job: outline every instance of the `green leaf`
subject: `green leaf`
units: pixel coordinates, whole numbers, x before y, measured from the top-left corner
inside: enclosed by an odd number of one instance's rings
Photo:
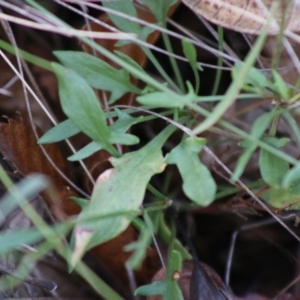
[[[74,122],[69,119],[66,120],[58,124],[46,132],[38,141],[39,144],[48,144],[58,142],[69,138],[79,133],[80,129],[78,128]]]
[[[206,141],[202,138],[194,137],[188,137],[169,153],[166,158],[166,162],[169,164],[176,164],[182,177],[183,181],[183,189],[186,196],[199,205],[203,206],[208,205],[214,200],[216,191],[216,185],[209,171],[206,166],[201,163],[198,153],[201,151]]]
[[[284,160],[265,150],[261,149],[260,151],[259,164],[261,174],[263,179],[267,183],[271,186],[276,187],[280,186],[284,177],[289,169],[289,163]],[[281,139],[278,139],[274,137],[264,137],[264,142],[265,142],[275,147],[278,146],[285,146],[287,141],[290,140],[285,138]]]
[[[289,163],[282,159],[261,148],[260,152],[259,163],[260,171],[261,175],[265,182],[271,186],[276,187],[280,186],[283,179],[289,169]]]
[[[79,214],[74,232],[75,242],[75,249],[71,261],[72,265],[89,249],[113,238],[125,230],[133,217],[127,216],[119,216],[103,219],[100,217],[112,213],[123,212],[125,213],[139,208],[143,200],[147,185],[151,177],[155,174],[163,171],[165,164],[161,149],[166,140],[175,129],[172,127],[168,127],[148,144],[138,151],[127,153],[120,158],[112,158],[111,162],[114,168],[106,171],[98,179],[91,198],[90,204]],[[99,221],[85,221],[94,216],[97,217]]]
[[[115,109],[116,112],[119,119],[110,126],[110,130],[115,132],[118,133],[125,133],[132,125],[137,124],[143,121],[144,119],[144,117],[142,116],[135,118],[126,113],[125,112],[118,109]]]
[[[80,129],[76,125],[74,122],[68,119],[55,126],[49,130],[39,139],[38,144],[48,144],[58,142],[66,139],[80,133]],[[145,117],[141,116],[136,118],[131,117],[130,115],[116,108],[115,110],[119,119],[108,128],[112,131],[116,132],[126,132],[132,125],[137,124],[143,121]]]
[[[143,3],[147,5],[148,6],[150,10],[156,18],[156,19],[160,24],[164,25],[166,21],[165,21],[167,17],[167,12],[168,14],[169,8],[178,0],[143,0]]]
[[[164,92],[154,92],[146,94],[139,96],[138,96],[136,100],[140,103],[144,105],[156,107],[157,107],[176,108],[174,107],[180,108],[180,109],[184,107],[184,102],[182,98],[178,97],[171,98],[169,97],[171,96]]]
[[[92,142],[88,144],[79,150],[79,151],[72,155],[67,158],[70,161],[76,161],[84,159],[90,156],[96,152],[102,149],[103,149],[101,143],[96,142],[92,141]]]
[[[137,69],[141,72],[144,72],[142,73],[147,74],[145,70],[133,59],[129,56],[127,55],[123,52],[115,50],[114,53],[115,53],[126,62],[128,63]],[[134,74],[133,76],[135,77]]]
[[[76,125],[81,131],[91,137],[95,141],[103,144],[104,149],[108,150],[112,148],[109,142],[110,132],[106,122],[105,115],[93,90],[86,82],[83,78],[73,71],[62,66],[56,63],[51,63],[57,77],[59,85],[59,92],[61,104],[64,112]]]
[[[270,80],[264,75],[262,71],[257,69],[258,68],[251,67],[244,81],[245,84],[250,85],[254,88],[269,89],[273,90],[273,86]],[[239,76],[240,73],[243,67],[243,63],[236,63],[233,69],[232,70],[233,77],[234,79]],[[246,85],[242,87],[247,90]]]
[[[257,118],[254,123],[251,130],[251,135],[259,139],[261,138],[265,131],[268,127],[273,118],[283,113],[285,111],[279,110],[274,110],[274,111],[267,113],[264,114]],[[249,146],[245,151],[239,158],[231,179],[231,180],[236,181],[241,175],[251,156],[257,148],[257,144],[251,141],[250,143],[246,142],[240,142],[241,147],[246,147],[248,144]]]
[[[153,30],[153,29],[146,27],[148,26],[143,27],[139,24],[130,20],[108,13],[109,16],[112,22],[122,31],[136,34],[138,38],[144,41],[146,41],[146,40],[148,36]],[[133,1],[129,0],[127,1],[106,1],[102,2],[103,6],[125,14],[129,16],[137,17],[137,13],[135,7],[132,2]],[[127,43],[129,42],[124,41],[120,41],[118,44],[119,46]]]
[[[181,256],[179,252],[173,250],[168,260],[168,273],[166,277],[163,281],[155,281],[150,284],[139,287],[135,292],[135,295],[142,296],[149,296],[162,295],[164,300],[170,300],[168,299],[177,300],[182,300],[184,299],[180,288],[176,279],[172,276],[175,272],[179,272],[181,269]]]
[[[121,97],[128,92],[140,93],[140,89],[134,86],[130,81],[129,73],[124,69],[117,69],[111,66],[104,61],[89,54],[83,52],[75,51],[55,51],[54,53],[57,58],[67,67],[73,70],[86,80],[87,83],[94,88],[102,90],[111,92],[109,102],[112,103]]]
[[[32,173],[20,181],[16,184],[1,198],[0,205],[0,223],[14,210],[19,206],[16,200],[14,195],[17,193],[23,196],[24,200],[26,199],[30,200],[38,194],[49,186],[49,180],[44,175]]]
[[[29,229],[24,229],[12,232],[10,231],[2,232],[0,235],[0,253],[4,253],[9,251],[14,250],[19,247],[23,244],[29,244],[35,243],[39,241],[43,238],[43,235],[36,229],[31,228]]]
[[[87,207],[87,205],[91,202],[88,200],[83,198],[75,197],[70,197],[70,199],[74,201],[77,204],[83,209],[83,208]]]
[[[9,251],[14,250],[19,247],[23,244],[31,244],[36,243],[40,241],[44,238],[44,236],[38,229],[34,228],[30,228],[28,229],[21,229],[17,231],[11,232],[10,230],[8,231],[1,232],[0,237],[0,253],[4,253]],[[59,235],[66,234],[70,229],[70,224],[65,223],[63,224],[59,224],[52,227],[50,228],[53,230],[59,234]]]
[[[138,118],[134,118],[124,112],[120,111],[120,110],[116,109],[117,114],[119,119],[108,128],[112,131],[111,132],[109,139],[110,144],[133,145],[139,143],[139,138],[131,134],[127,134],[125,133],[132,125],[137,123],[143,120],[143,116]],[[86,158],[98,151],[103,149],[103,145],[98,142],[93,141],[88,144],[81,149],[76,153],[69,157],[68,156],[68,160],[73,161],[81,160]]]
[[[182,43],[183,51],[186,58],[187,58],[194,73],[195,78],[196,82],[195,92],[197,95],[200,87],[200,79],[198,70],[197,65],[197,55],[195,46],[188,41],[184,39],[183,38]]]
[[[285,101],[288,101],[289,99],[289,89],[287,85],[284,81],[280,74],[275,70],[272,70],[272,74],[275,82],[274,81],[274,85],[273,90],[276,90]]]
[[[279,138],[268,136],[263,136],[261,140],[266,143],[276,148],[281,148],[286,146],[290,141],[290,139],[288,138]]]
[[[282,208],[300,199],[300,183],[296,184],[297,185],[286,187],[288,188],[278,187],[272,187],[265,193],[261,196],[263,200],[267,202],[271,205],[276,208]],[[300,209],[300,203],[298,202],[291,206],[292,209]]]
[[[300,165],[297,165],[292,168],[287,172],[286,173],[282,181],[282,186],[283,188],[287,188],[296,183],[299,183],[300,181]]]
[[[109,140],[112,144],[132,145],[139,143],[139,139],[137,136],[130,134],[115,132],[111,132],[111,136]]]
[[[122,249],[125,251],[133,251],[133,253],[129,259],[127,260],[126,265],[132,269],[139,269],[146,255],[147,249],[150,244],[152,240],[152,234],[154,231],[154,229],[150,218],[146,212],[144,212],[143,217],[145,221],[145,224],[141,219],[137,218],[133,220],[133,224],[138,228],[140,233],[139,236],[138,240],[127,245]]]

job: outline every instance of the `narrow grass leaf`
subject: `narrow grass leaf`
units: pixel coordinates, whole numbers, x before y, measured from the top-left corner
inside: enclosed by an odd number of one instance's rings
[[[10,231],[6,232],[2,232],[0,235],[0,253],[4,253],[9,251],[14,250],[19,247],[23,244],[30,244],[35,243],[41,240],[43,236],[42,235],[37,229],[27,229],[25,230],[21,230],[13,232]]]
[[[112,158],[111,163],[115,167],[104,172],[98,179],[93,192],[90,203],[86,208],[84,208],[78,217],[74,233],[75,241],[75,248],[82,255],[89,249],[113,238],[125,230],[133,217],[127,216],[117,216],[105,219],[98,218],[98,221],[85,221],[94,216],[104,216],[112,213],[123,212],[125,213],[133,210],[137,210],[142,203],[147,185],[151,177],[155,174],[163,171],[165,164],[161,149],[166,140],[175,129],[172,127],[167,127],[154,139],[140,150],[126,154],[119,158]],[[80,237],[83,232],[92,233],[91,237],[85,246],[78,244]]]
[[[153,93],[148,93],[137,97],[137,101],[140,103],[144,105],[156,107],[175,108],[183,108],[184,106],[184,102],[182,98],[176,96],[172,97],[166,93],[164,92],[151,92]]]
[[[39,193],[49,186],[49,181],[46,176],[39,174],[32,174],[26,177],[16,184],[1,198],[0,207],[0,223],[14,210],[18,207],[18,203],[15,197],[16,192],[17,193],[23,196],[23,199],[31,200],[34,197]]]
[[[199,153],[202,149],[205,143],[204,139],[196,137],[188,137],[169,153],[166,158],[166,162],[169,164],[176,164],[183,180],[183,189],[186,196],[199,205],[204,206],[209,205],[215,198],[216,189],[216,185],[209,171],[205,165],[201,163],[199,157]]]
[[[94,141],[102,143],[105,149],[109,149],[109,141],[110,132],[106,122],[105,115],[94,92],[84,79],[72,70],[66,68],[56,63],[52,63],[52,66],[56,74],[59,85],[59,92],[61,104],[64,112],[76,125],[81,131],[91,137]]]
[[[248,55],[238,75],[233,82],[224,96],[223,100],[217,105],[212,113],[200,124],[193,130],[193,134],[197,135],[210,127],[216,123],[222,116],[225,112],[234,102],[246,78],[249,71],[256,60],[258,55],[262,48],[264,44],[266,37],[266,33],[262,33],[258,38],[253,46],[251,51]]]
[[[130,81],[129,73],[124,69],[117,69],[111,66],[104,61],[89,54],[83,52],[75,51],[55,51],[54,53],[57,58],[67,67],[73,70],[86,80],[87,83],[94,88],[102,90],[111,92],[109,102],[112,103],[121,97],[128,92],[138,93],[142,92],[137,87],[133,85]]]

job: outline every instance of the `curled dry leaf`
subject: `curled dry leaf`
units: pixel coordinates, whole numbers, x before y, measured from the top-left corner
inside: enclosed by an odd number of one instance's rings
[[[0,152],[7,161],[15,170],[17,172],[23,176],[29,175],[31,173],[41,173],[49,177],[54,185],[62,202],[58,201],[53,204],[53,200],[43,194],[45,200],[56,217],[58,218],[65,214],[69,215],[80,212],[80,208],[76,204],[69,200],[69,196],[76,194],[70,189],[66,187],[67,183],[65,181],[59,174],[43,152],[38,144],[30,123],[29,121],[21,117],[17,120],[9,119],[7,123],[0,123]],[[45,150],[58,169],[62,170],[62,173],[68,176],[70,169],[59,148],[56,144],[44,145]],[[40,134],[40,130],[37,128],[38,134]]]
[[[58,173],[46,157],[37,143],[37,141],[32,129],[30,122],[20,117],[20,120],[9,119],[7,123],[0,123],[0,137],[1,141],[0,146],[0,151],[6,160],[20,173],[24,176],[35,172],[44,174],[50,177],[53,183],[57,186],[61,186],[66,185],[65,181]],[[59,149],[55,144],[43,146],[49,156],[55,164],[64,174],[68,174],[68,169],[66,162]]]
[[[200,15],[214,23],[233,30],[251,34],[258,34],[271,16],[272,7],[277,8],[274,14],[274,17],[269,26],[268,31],[269,35],[275,35],[279,33],[280,29],[280,24],[283,18],[287,30],[295,32],[300,31],[300,21],[299,17],[300,11],[300,2],[297,0],[234,0],[182,0],[186,5],[192,9],[195,13]]]

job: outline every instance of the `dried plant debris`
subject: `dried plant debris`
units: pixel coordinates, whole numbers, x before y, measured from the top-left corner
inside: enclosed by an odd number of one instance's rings
[[[29,121],[24,119],[22,117],[18,120],[8,119],[8,123],[0,123],[0,139],[1,137],[0,151],[4,157],[15,169],[17,171],[24,176],[34,172],[42,173],[49,176],[54,181],[55,185],[60,186],[66,185],[65,181],[57,172],[53,166],[46,157],[37,143],[37,140],[33,132],[32,127]],[[68,170],[66,164],[66,162],[56,144],[43,146],[54,164],[65,174],[68,174]]]
[[[263,26],[267,25],[268,19],[273,17],[273,20],[269,23],[268,33],[272,35],[278,34],[280,30],[280,25],[283,19],[284,21],[283,25],[286,30],[297,32],[300,28],[299,18],[300,6],[299,1],[295,0],[288,1],[284,0],[255,0],[251,1],[245,0],[206,0],[202,1],[194,0],[182,0],[188,6],[196,13],[217,24],[234,30],[251,34],[259,34],[263,27]],[[272,8],[276,9],[274,15],[272,15]]]

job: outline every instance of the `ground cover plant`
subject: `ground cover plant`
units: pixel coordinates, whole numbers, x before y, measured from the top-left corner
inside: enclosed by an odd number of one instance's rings
[[[0,171],[2,197],[0,203],[0,299],[37,299],[42,297],[60,299],[207,299],[297,299],[299,295],[299,232],[300,166],[298,161],[300,140],[299,121],[299,42],[298,1],[257,0],[246,6],[246,1],[205,1],[200,3],[190,0],[94,1],[28,1],[0,1],[1,37],[1,94],[0,152],[2,156]]]

